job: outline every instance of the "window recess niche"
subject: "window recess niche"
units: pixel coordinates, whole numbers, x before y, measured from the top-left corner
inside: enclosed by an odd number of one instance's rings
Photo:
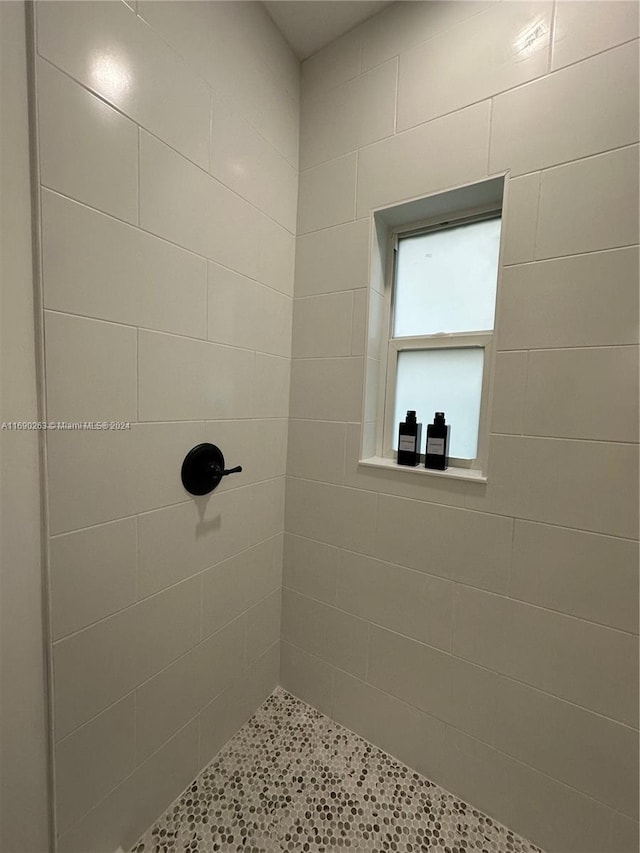
[[[396,471],[400,474],[468,480],[482,483],[487,481],[488,442],[495,357],[494,342],[500,278],[506,179],[503,175],[372,212],[370,280],[368,299],[368,339],[359,465]],[[433,421],[435,411],[444,411],[451,428],[448,470],[438,471],[423,467],[427,425]],[[421,462],[416,468],[396,465],[398,423],[409,409],[415,409],[423,426]]]

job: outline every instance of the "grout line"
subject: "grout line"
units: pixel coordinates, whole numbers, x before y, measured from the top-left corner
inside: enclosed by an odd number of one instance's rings
[[[489,123],[487,145],[487,156],[486,173],[488,177],[491,173],[490,167],[491,159],[492,140],[493,126],[493,117],[495,100],[495,96],[489,99]]]
[[[531,361],[531,351],[526,349],[525,380],[520,403],[520,434],[522,438],[526,437],[525,428],[526,405],[528,400],[528,395]]]
[[[140,387],[141,389],[140,379],[140,328],[137,328],[136,335],[136,419],[139,424],[140,421]]]
[[[209,125],[208,154],[208,170],[209,174],[212,174],[213,160],[213,150],[214,140],[213,136],[214,120],[214,104],[215,94],[212,88],[210,95]]]
[[[398,117],[399,95],[399,76],[401,56],[399,53],[396,58],[396,66],[394,98],[394,135],[398,133]]]
[[[454,639],[456,619],[457,603],[460,583],[459,585],[457,581],[452,581],[452,599],[451,618],[449,642],[449,646],[448,653],[453,654],[454,646]]]
[[[138,693],[137,688],[132,691],[133,701],[134,721],[134,766],[138,767],[139,761],[139,743],[138,720]]]
[[[507,579],[507,585],[506,598],[517,601],[520,600],[513,596],[512,591],[515,550],[516,528],[517,518],[511,518],[512,524],[509,554],[509,567]],[[560,613],[563,611],[551,611]]]
[[[136,125],[137,151],[137,222],[137,226],[140,227],[141,221],[141,144],[141,134],[140,127]]]
[[[547,74],[551,74],[552,72],[555,49],[556,21],[557,11],[557,0],[553,0],[550,23],[549,42],[549,46],[547,68]]]
[[[136,603],[140,601],[140,545],[139,522],[139,515],[132,516],[135,520],[135,586],[134,591]]]
[[[538,247],[540,219],[541,210],[542,194],[543,173],[541,170],[538,174],[537,193],[535,220],[533,227],[533,245],[532,252],[534,260],[538,260],[537,256],[538,252]]]

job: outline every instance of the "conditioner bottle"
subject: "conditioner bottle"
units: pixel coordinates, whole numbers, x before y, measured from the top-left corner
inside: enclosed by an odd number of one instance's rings
[[[422,424],[416,421],[416,411],[407,411],[405,422],[400,422],[399,427],[397,460],[398,464],[416,467],[419,463],[422,428]]]
[[[427,436],[425,460],[425,468],[444,470],[448,467],[449,432],[450,428],[445,422],[445,415],[441,412],[435,412],[434,423],[427,426]]]

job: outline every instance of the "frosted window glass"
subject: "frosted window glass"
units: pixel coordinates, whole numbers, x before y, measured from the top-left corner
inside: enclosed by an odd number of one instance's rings
[[[404,238],[399,240],[394,300],[394,336],[418,336],[441,333],[487,330],[493,329],[494,319],[501,218],[492,219]]]
[[[426,425],[433,422],[435,411],[444,411],[447,423],[451,427],[449,437],[449,455],[460,459],[474,459],[477,454],[477,445],[480,410],[484,353],[481,347],[471,348],[411,350],[398,352],[394,428],[393,449],[397,450],[397,434],[399,422],[405,419],[407,410],[416,410],[419,422],[423,422],[423,446],[426,442]]]

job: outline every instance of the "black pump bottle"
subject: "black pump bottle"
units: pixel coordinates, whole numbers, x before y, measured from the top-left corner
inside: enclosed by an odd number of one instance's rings
[[[416,422],[416,412],[410,409],[407,413],[405,422],[400,422],[399,427],[397,460],[398,464],[416,467],[419,463],[422,428],[422,424]]]
[[[427,437],[425,459],[425,467],[433,469],[446,470],[448,466],[449,459],[448,455],[449,441],[449,432],[450,428],[445,422],[445,416],[443,412],[435,412],[434,423],[427,426]]]

